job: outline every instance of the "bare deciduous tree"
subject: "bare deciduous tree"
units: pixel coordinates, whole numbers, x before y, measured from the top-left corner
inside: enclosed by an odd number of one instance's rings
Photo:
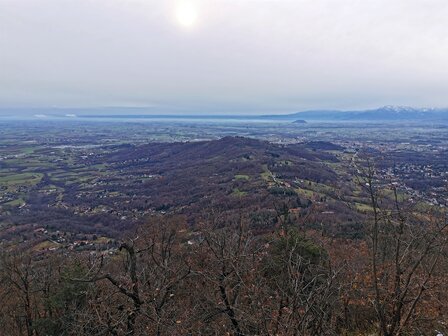
[[[417,318],[416,313],[425,296],[429,295],[434,284],[432,280],[446,253],[448,227],[446,212],[442,209],[435,209],[422,203],[407,204],[404,198],[394,184],[389,184],[377,176],[375,168],[370,160],[366,160],[363,165],[358,166],[358,180],[359,184],[370,199],[371,217],[367,230],[370,242],[370,256],[372,296],[372,303],[376,313],[380,334],[386,336],[402,335],[406,330],[413,328],[413,323]]]

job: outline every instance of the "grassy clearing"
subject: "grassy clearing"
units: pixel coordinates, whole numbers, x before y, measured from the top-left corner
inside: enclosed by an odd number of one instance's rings
[[[59,182],[65,182],[63,183],[68,184],[79,183],[88,182],[95,178],[97,176],[87,173],[81,173],[63,172],[65,173],[56,174],[52,175],[51,179],[54,181]]]
[[[235,175],[235,179],[238,180],[246,180],[246,181],[250,180],[250,176],[246,175],[244,175],[240,174],[242,175]]]
[[[107,244],[111,239],[112,238],[104,237],[99,237],[93,242],[96,244]]]
[[[44,241],[38,244],[33,247],[33,251],[42,251],[47,250],[51,248],[56,248],[60,245],[54,242],[50,241],[46,240],[48,241]]]
[[[269,170],[267,165],[265,163],[263,166],[262,164],[263,173],[260,174],[261,178],[265,181],[268,182],[272,181],[272,174]]]
[[[12,186],[27,185],[25,186],[35,185],[40,182],[43,177],[43,174],[39,173],[23,173],[21,174],[17,174],[2,176],[0,176],[0,185],[6,186],[8,187]]]
[[[298,195],[307,197],[308,198],[312,198],[315,194],[315,192],[310,190],[304,189],[299,187],[295,189],[298,194]]]
[[[235,188],[232,193],[231,195],[237,197],[243,197],[247,195],[247,192],[242,191],[237,188]]]
[[[373,209],[370,205],[359,203],[355,203],[355,206],[358,211],[364,212],[368,212],[373,211]]]
[[[301,180],[304,181],[300,183],[298,188],[297,189],[299,194],[303,194],[307,197],[310,197],[314,195],[318,195],[319,197],[323,197],[328,196],[332,193],[334,193],[334,188],[330,186],[323,184],[307,180]]]
[[[21,198],[5,203],[4,204],[4,205],[9,206],[15,207],[24,205],[25,204],[25,200],[22,198]]]
[[[24,147],[22,148],[21,149],[21,153],[28,154],[26,155],[33,154],[37,148],[35,147]]]
[[[260,174],[262,179],[268,182],[271,181],[271,174],[268,172],[264,172]]]
[[[94,165],[86,167],[82,167],[74,169],[73,170],[74,172],[81,173],[100,173],[108,168],[105,164],[97,164],[99,165]]]

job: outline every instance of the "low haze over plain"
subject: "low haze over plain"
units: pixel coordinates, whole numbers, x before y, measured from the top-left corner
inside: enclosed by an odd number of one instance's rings
[[[446,107],[448,94],[448,0],[151,0],[0,0],[0,107],[82,107],[125,106],[150,107],[155,111],[171,111],[179,113],[282,113],[302,110],[331,108],[344,109],[368,108],[388,104],[439,107]]]

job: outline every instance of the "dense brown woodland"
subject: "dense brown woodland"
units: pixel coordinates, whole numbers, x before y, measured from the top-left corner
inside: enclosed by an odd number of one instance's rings
[[[119,146],[110,153],[89,158],[91,165],[105,162],[124,175],[141,171],[157,177],[146,183],[135,183],[130,191],[134,200],[146,197],[140,209],[155,208],[154,212],[125,229],[125,223],[111,226],[117,249],[79,250],[61,249],[46,253],[32,253],[26,248],[7,248],[0,256],[0,336],[104,335],[129,336],[152,335],[311,335],[435,335],[437,331],[448,333],[448,225],[445,209],[412,202],[376,173],[377,163],[366,155],[352,161],[353,180],[343,179],[329,167],[339,161],[330,151],[339,149],[327,143],[312,143],[305,146],[275,146],[263,142],[230,138],[220,141],[188,144],[134,146]],[[326,196],[299,197],[293,182],[301,179],[318,186],[338,180]],[[356,197],[366,200],[361,209],[354,209],[349,181],[355,185]],[[84,202],[85,198],[72,198],[68,193],[63,202]],[[315,146],[329,146],[328,152],[316,150]],[[258,180],[249,181],[254,175],[261,176]],[[104,221],[97,229],[108,227]],[[330,166],[321,165],[324,159]]]

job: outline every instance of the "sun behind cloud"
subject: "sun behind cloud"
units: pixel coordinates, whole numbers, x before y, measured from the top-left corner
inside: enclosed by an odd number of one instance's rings
[[[177,5],[175,11],[176,18],[179,25],[185,28],[191,28],[197,24],[199,16],[199,12],[197,6],[196,6],[191,2],[185,1],[178,4]]]

